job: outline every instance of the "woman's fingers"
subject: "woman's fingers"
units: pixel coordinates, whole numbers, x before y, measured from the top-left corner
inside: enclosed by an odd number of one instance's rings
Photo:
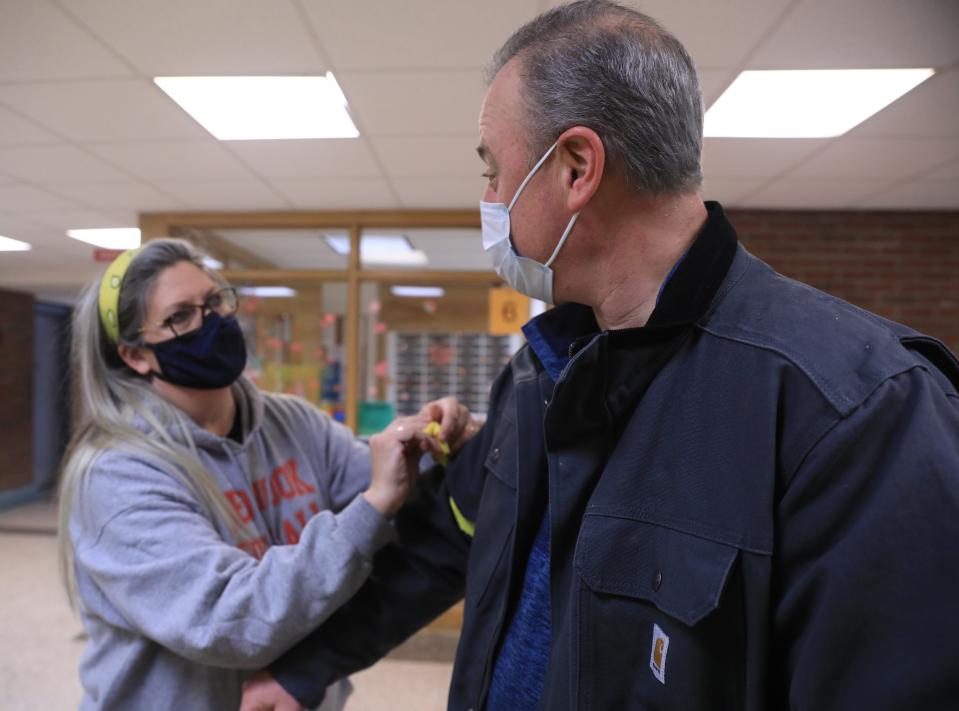
[[[456,427],[459,414],[460,402],[454,397],[449,396],[429,403],[420,411],[420,415],[425,415],[432,421],[440,422],[440,429],[439,438],[445,441],[449,440],[451,431]]]
[[[447,440],[449,442],[452,449],[457,450],[468,440],[469,429],[471,422],[471,417],[469,409],[463,405],[459,403],[456,413],[456,417]]]

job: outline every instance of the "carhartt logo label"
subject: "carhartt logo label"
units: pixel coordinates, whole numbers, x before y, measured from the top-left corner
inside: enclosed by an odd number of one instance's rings
[[[665,669],[669,642],[669,638],[658,625],[654,624],[653,629],[652,645],[650,659],[650,668],[655,676],[661,683],[665,684]]]

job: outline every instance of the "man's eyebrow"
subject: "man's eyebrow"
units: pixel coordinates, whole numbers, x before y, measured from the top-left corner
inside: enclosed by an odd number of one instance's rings
[[[491,166],[495,166],[496,162],[491,152],[485,144],[480,144],[476,149],[477,153],[482,160]]]

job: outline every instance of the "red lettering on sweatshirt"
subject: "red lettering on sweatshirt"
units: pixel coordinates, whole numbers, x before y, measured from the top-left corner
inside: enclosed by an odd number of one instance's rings
[[[258,511],[265,511],[270,505],[277,506],[283,501],[317,492],[317,488],[299,477],[297,464],[295,459],[291,458],[272,472],[270,476],[253,481],[253,491]]]
[[[301,529],[307,525],[307,518],[304,511],[302,509],[298,509],[295,513],[295,518],[296,516],[297,521],[300,525]]]
[[[257,511],[264,512],[271,506],[278,507],[285,501],[313,494],[317,491],[317,487],[299,477],[296,459],[291,458],[277,468],[268,476],[252,481],[252,501],[249,494],[242,490],[229,490],[224,493],[244,523],[252,521],[254,517],[254,500]],[[282,520],[282,537],[285,543],[290,545],[298,543],[301,530],[307,525],[309,518],[321,511],[317,501],[311,499],[306,505],[294,511],[292,517],[287,517]],[[259,559],[270,545],[263,537],[254,540],[242,542],[237,546]]]
[[[244,524],[253,520],[253,509],[249,498],[244,491],[236,490],[229,490],[224,493]]]
[[[299,495],[311,494],[316,492],[316,488],[299,478],[298,474],[297,465],[295,459],[290,459],[285,465],[294,488]]]
[[[262,479],[254,480],[253,483],[254,494],[258,510],[261,512],[265,511],[269,503],[269,494],[268,492],[269,478],[264,478]]]
[[[285,543],[291,545],[298,543],[299,539],[299,533],[293,524],[288,519],[284,519],[283,524],[283,528]]]

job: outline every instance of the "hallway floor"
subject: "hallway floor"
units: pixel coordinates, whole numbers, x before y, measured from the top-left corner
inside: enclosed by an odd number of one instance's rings
[[[84,641],[81,623],[70,609],[59,580],[56,564],[56,512],[53,503],[39,502],[0,512],[0,556],[4,570],[0,583],[0,598],[5,602],[0,611],[0,710],[5,711],[65,711],[78,708],[82,693],[77,672]],[[438,711],[445,709],[455,634],[425,631],[372,668],[352,677],[356,690],[346,707],[346,711]]]

